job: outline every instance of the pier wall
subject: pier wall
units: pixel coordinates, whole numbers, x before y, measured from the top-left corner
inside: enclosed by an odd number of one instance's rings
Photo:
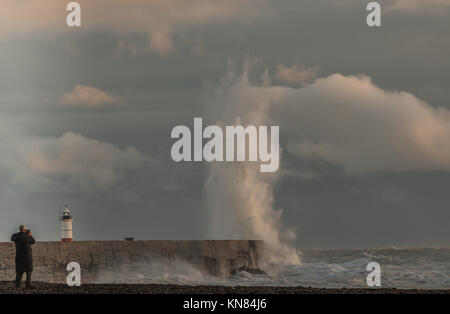
[[[194,273],[204,274],[221,277],[229,276],[241,270],[253,272],[258,272],[263,251],[263,242],[252,240],[217,240],[165,241],[152,240],[148,241],[86,241],[64,242],[37,242],[33,247],[34,266],[33,281],[54,282],[65,282],[68,273],[66,269],[68,262],[78,262],[81,267],[81,277],[83,283],[117,282],[144,283],[150,278],[169,277],[175,274],[179,274],[188,276]],[[15,267],[14,263],[15,249],[13,243],[0,243],[0,281],[13,280],[15,275]]]

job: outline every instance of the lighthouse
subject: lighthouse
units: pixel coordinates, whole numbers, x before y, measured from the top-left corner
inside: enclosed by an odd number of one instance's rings
[[[61,241],[64,242],[71,242],[72,240],[72,216],[69,209],[67,205],[65,205],[65,209],[61,212],[60,216],[61,236]]]

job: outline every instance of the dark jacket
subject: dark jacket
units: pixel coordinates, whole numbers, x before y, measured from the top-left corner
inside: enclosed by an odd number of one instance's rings
[[[11,240],[15,243],[16,251],[15,264],[16,262],[16,272],[26,272],[32,271],[33,267],[33,263],[32,250],[31,245],[35,243],[35,239],[29,234],[24,232],[20,232],[12,235]]]

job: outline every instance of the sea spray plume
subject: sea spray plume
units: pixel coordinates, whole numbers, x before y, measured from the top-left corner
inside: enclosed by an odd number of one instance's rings
[[[211,276],[202,272],[193,265],[181,260],[166,260],[155,255],[150,262],[119,262],[109,267],[104,267],[96,272],[95,279],[91,282],[99,284],[109,283],[146,284],[181,284],[185,285],[202,284],[212,280]]]
[[[267,263],[280,265],[293,264],[300,264],[300,260],[296,250],[287,243],[295,238],[294,231],[283,229],[280,221],[282,210],[274,210],[273,186],[279,178],[280,171],[273,173],[259,173],[259,163],[249,162],[221,163],[216,161],[208,165],[209,169],[208,178],[204,187],[205,195],[205,203],[208,213],[211,217],[210,236],[217,238],[240,239],[261,239],[266,243]],[[249,80],[249,73],[251,69],[252,60],[247,60],[244,64],[244,69],[242,75],[235,75],[231,69],[232,65],[230,61],[228,72],[217,87],[207,87],[204,96],[207,118],[217,125],[272,125],[269,112],[270,104],[267,98],[261,96],[270,84],[267,71],[265,71],[261,80],[262,86],[252,85]]]

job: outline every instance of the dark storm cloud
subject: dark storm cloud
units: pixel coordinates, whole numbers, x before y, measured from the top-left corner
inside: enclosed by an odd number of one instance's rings
[[[152,21],[140,28],[130,21],[119,24],[101,12],[101,16],[89,15],[88,23],[79,30],[67,29],[56,16],[67,12],[42,10],[26,23],[20,22],[31,12],[20,8],[16,21],[8,20],[0,34],[0,60],[0,89],[0,126],[3,156],[0,172],[0,191],[1,239],[5,241],[20,222],[29,223],[40,237],[49,240],[58,238],[57,206],[68,202],[75,212],[74,234],[76,239],[115,239],[130,235],[140,238],[203,238],[209,222],[202,202],[206,167],[202,164],[176,164],[170,160],[170,132],[173,126],[181,124],[190,125],[194,116],[203,116],[205,104],[200,101],[205,83],[216,84],[226,72],[228,56],[240,63],[249,56],[260,58],[262,68],[267,67],[274,83],[294,86],[303,76],[297,74],[290,83],[276,78],[281,69],[317,69],[317,76],[367,74],[381,89],[407,91],[433,107],[450,107],[450,66],[449,11],[445,1],[430,1],[426,8],[441,8],[423,10],[422,2],[383,2],[382,28],[374,29],[365,26],[365,3],[358,1],[293,1],[265,1],[246,19],[255,4],[248,1],[242,9],[238,1],[228,5],[212,5],[199,20],[195,11],[170,13],[173,8],[168,4],[151,10],[168,17],[167,22]],[[449,198],[442,189],[448,180],[448,173],[442,169],[398,171],[394,169],[370,174],[349,175],[337,159],[309,158],[290,152],[286,145],[281,164],[285,174],[276,186],[275,205],[284,209],[283,220],[288,226],[298,230],[298,245],[305,247],[382,246],[403,245],[443,245],[450,239],[445,222],[450,221]],[[112,160],[103,170],[121,178],[100,190],[88,167],[79,164],[88,154],[72,159],[63,168],[69,170],[78,165],[80,170],[72,174],[58,175],[45,173],[17,179],[28,168],[20,166],[17,154],[23,156],[28,137],[33,136],[36,143],[49,142],[58,148],[68,134],[76,135],[94,151],[106,145]],[[79,85],[103,92],[103,100],[121,99],[98,106],[83,106],[82,97],[70,103],[63,101],[64,96],[74,92]],[[127,147],[132,147],[139,161],[127,155]],[[87,189],[93,181],[95,189]]]

